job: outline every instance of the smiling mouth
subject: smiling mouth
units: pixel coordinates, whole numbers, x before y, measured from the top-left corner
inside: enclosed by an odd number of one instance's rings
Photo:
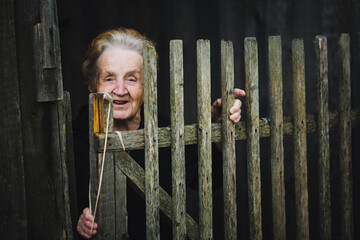
[[[129,102],[127,101],[115,100],[112,102],[116,105],[124,105]]]

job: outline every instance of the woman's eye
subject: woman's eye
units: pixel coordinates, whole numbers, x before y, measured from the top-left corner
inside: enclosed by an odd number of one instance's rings
[[[111,81],[113,80],[110,78],[106,78],[105,80],[106,82]]]
[[[132,78],[130,78],[126,81],[135,82],[136,82],[136,79]]]

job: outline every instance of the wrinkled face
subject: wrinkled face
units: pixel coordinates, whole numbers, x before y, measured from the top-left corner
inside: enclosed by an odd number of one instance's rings
[[[99,58],[97,64],[99,72],[97,82],[97,92],[113,93],[113,101],[114,105],[113,110],[113,115],[114,119],[128,121],[140,116],[140,109],[143,102],[143,88],[144,90],[143,81],[143,59],[141,55],[135,51],[123,49],[116,47],[105,50]]]

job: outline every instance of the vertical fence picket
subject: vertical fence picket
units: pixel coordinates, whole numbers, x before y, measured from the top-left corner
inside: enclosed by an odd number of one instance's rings
[[[115,185],[114,178],[115,180],[114,171],[114,153],[106,153],[105,156],[104,163],[103,176],[97,213],[97,222],[101,227],[98,232],[98,239],[115,239],[116,235],[115,226],[116,221],[115,212]],[[98,162],[101,163],[103,159],[103,153],[98,153]],[[99,164],[99,176],[101,169],[101,164]]]
[[[116,207],[115,211],[116,217],[115,225],[116,239],[125,239],[128,235],[128,222],[127,201],[127,195],[125,194],[127,191],[127,178],[123,171],[122,171],[117,167],[115,166],[115,191]],[[123,152],[115,152],[114,155],[114,164],[116,165],[116,161],[121,162],[118,159],[124,158],[127,153]]]
[[[172,219],[173,235],[173,239],[186,239],[186,196],[185,173],[185,153],[184,130],[184,107],[183,103],[184,99],[183,86],[183,55],[182,40],[172,40],[170,43],[170,97],[171,105],[170,103],[171,113],[171,138],[172,168],[172,210],[173,214]]]
[[[110,114],[108,128],[108,133],[113,131],[113,109],[112,99],[110,95],[106,93],[97,93],[95,94],[91,94],[89,100],[89,134],[90,150],[89,154],[90,160],[90,172],[91,194],[90,192],[92,213],[95,214],[95,210],[96,210],[96,220],[102,228],[100,228],[95,238],[98,239],[115,239],[115,206],[114,183],[114,170],[113,153],[108,153],[106,154],[103,172],[103,177],[101,187],[100,196],[97,209],[95,209],[96,201],[96,197],[98,193],[99,184],[102,168],[103,154],[101,153],[96,154],[94,148],[93,133],[99,133],[103,134],[106,132],[108,111]]]
[[[319,219],[320,223],[319,228],[319,235],[321,239],[331,239],[331,206],[330,183],[330,153],[329,146],[330,148],[329,135],[329,123],[328,100],[328,70],[327,47],[327,39],[323,36],[317,36],[315,40],[316,66],[317,88],[317,111],[318,139],[319,147],[318,145],[319,164],[318,162],[319,170]]]
[[[213,210],[212,201],[212,159],[211,151],[212,153],[211,134],[211,117],[210,78],[211,74],[210,67],[210,42],[207,40],[197,40],[197,97],[198,119],[198,148],[199,164],[198,168],[199,174],[199,203],[200,207],[199,211],[199,233],[200,239],[213,239],[213,223],[212,214]]]
[[[234,59],[233,46],[232,42],[221,41],[221,76],[222,98],[222,136],[223,170],[224,217],[224,227],[225,239],[237,239],[237,217],[236,194],[236,167],[235,144],[235,125],[229,118],[229,113],[230,109],[233,105],[234,101],[233,88],[234,90]]]
[[[284,160],[283,137],[283,95],[282,72],[282,54],[281,37],[277,36],[272,36],[268,38],[268,45],[269,53],[268,57],[269,63],[270,107],[271,131],[270,135],[271,141],[271,172],[272,194],[273,229],[274,239],[286,239],[286,225],[285,202],[285,193],[284,170]]]
[[[245,88],[247,93],[247,97],[246,101],[247,105],[247,146],[248,178],[248,184],[249,212],[250,239],[262,239],[262,228],[261,205],[261,188],[260,165],[260,151],[259,128],[259,102],[258,79],[258,53],[257,42],[255,38],[245,38],[244,44],[245,64],[245,77],[246,75]]]
[[[341,233],[342,239],[353,239],[353,206],[352,173],[351,150],[351,92],[350,69],[350,38],[348,34],[341,34],[338,42],[339,52],[339,119],[339,135],[340,149],[339,153],[340,171],[340,181],[341,191],[340,195],[341,211],[340,219],[341,221]]]
[[[296,205],[295,207],[296,215],[297,239],[309,239],[308,200],[307,173],[307,158],[306,135],[306,116],[305,93],[305,67],[304,44],[302,39],[293,39],[292,44],[292,62],[293,94],[294,129],[293,133],[294,141],[294,162],[295,184],[295,191]]]
[[[158,148],[158,129],[157,106],[157,64],[155,48],[149,44],[145,42],[143,47],[144,69],[144,127],[145,149],[145,190],[146,212],[146,239],[160,239],[160,226],[159,203],[159,171]]]

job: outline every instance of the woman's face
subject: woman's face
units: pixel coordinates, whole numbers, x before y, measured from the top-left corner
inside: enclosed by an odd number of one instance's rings
[[[140,109],[143,102],[143,59],[141,55],[135,51],[122,49],[122,48],[116,47],[105,50],[99,58],[97,64],[99,72],[97,82],[97,92],[113,93],[113,115],[114,119],[130,121],[140,116]]]

